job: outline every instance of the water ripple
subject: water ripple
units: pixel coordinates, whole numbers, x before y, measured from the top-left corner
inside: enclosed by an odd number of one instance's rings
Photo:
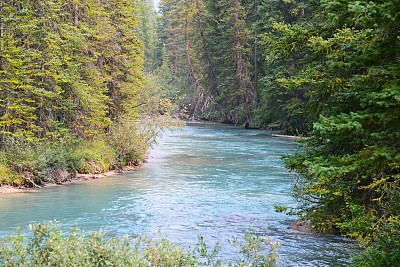
[[[30,222],[57,219],[68,227],[76,223],[86,231],[102,230],[111,236],[127,235],[131,237],[142,235],[157,237],[159,229],[173,241],[186,246],[193,246],[197,241],[197,236],[201,234],[210,245],[220,242],[224,253],[221,258],[229,262],[235,258],[238,250],[228,245],[227,239],[234,237],[242,237],[244,232],[254,229],[261,232],[265,229],[272,240],[282,243],[279,266],[345,266],[355,247],[352,242],[338,237],[321,237],[300,233],[287,228],[294,219],[274,212],[274,205],[295,205],[290,193],[293,177],[288,174],[281,161],[282,156],[290,153],[296,146],[287,141],[270,137],[270,132],[251,130],[245,130],[213,124],[200,124],[187,127],[184,131],[169,133],[159,141],[159,145],[150,153],[148,163],[139,171],[118,176],[105,178],[95,182],[77,183],[68,186],[52,187],[37,193],[0,197],[0,235],[12,232],[18,226],[24,226]]]

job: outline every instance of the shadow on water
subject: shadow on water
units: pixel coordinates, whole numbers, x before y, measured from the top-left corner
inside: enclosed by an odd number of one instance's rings
[[[119,236],[126,235],[133,237],[144,235],[156,238],[159,230],[172,241],[189,247],[196,244],[198,235],[202,235],[209,245],[219,242],[222,246],[223,258],[229,262],[236,257],[237,251],[228,245],[227,239],[234,237],[242,237],[244,232],[254,229],[259,230],[265,229],[273,241],[279,241],[282,245],[279,251],[279,266],[345,266],[356,249],[353,243],[342,238],[330,236],[316,236],[297,232],[287,228],[295,218],[274,212],[274,205],[296,205],[290,193],[292,181],[292,177],[283,166],[281,157],[292,152],[296,145],[288,141],[271,137],[271,132],[241,129],[231,126],[209,123],[205,124],[191,123],[182,131],[167,133],[150,153],[148,162],[140,171],[89,182],[79,182],[68,185],[45,188],[41,192],[0,196],[0,236],[15,232],[16,226],[21,226],[23,231],[30,222],[57,219],[64,227],[71,227],[75,224],[86,231],[103,230],[110,236]]]

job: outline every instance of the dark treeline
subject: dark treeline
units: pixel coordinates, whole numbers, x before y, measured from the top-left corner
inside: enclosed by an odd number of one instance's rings
[[[159,50],[162,55],[159,65],[164,69],[165,82],[180,88],[182,104],[195,117],[243,125],[280,129],[288,133],[307,135],[311,137],[304,145],[303,152],[287,159],[287,166],[299,174],[294,187],[294,194],[301,204],[299,208],[289,210],[308,220],[320,231],[341,233],[355,238],[369,249],[354,263],[363,266],[400,266],[400,260],[400,11],[400,2],[395,0],[376,1],[330,0],[252,0],[162,0],[160,11]]]

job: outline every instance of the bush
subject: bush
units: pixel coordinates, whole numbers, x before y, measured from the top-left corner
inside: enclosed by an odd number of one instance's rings
[[[113,166],[116,156],[115,150],[103,140],[95,140],[91,141],[82,141],[77,145],[73,154],[73,158],[80,159],[77,167],[77,171],[81,173],[89,173],[93,174],[102,173],[111,170]]]
[[[110,170],[116,157],[116,154],[111,146],[102,140],[98,141],[91,141],[75,139],[61,139],[54,143],[50,143],[43,141],[30,142],[25,139],[8,136],[3,138],[0,154],[0,185],[8,184],[14,186],[37,186],[43,182],[60,183],[67,181],[74,176],[76,172],[87,173],[102,173]]]
[[[109,140],[112,146],[117,152],[117,164],[120,168],[126,165],[137,165],[144,160],[145,156],[150,144],[154,141],[151,134],[145,135],[139,125],[135,120],[126,117],[119,120],[119,121],[112,125],[109,136]]]
[[[156,143],[156,139],[162,134],[163,129],[168,129],[172,130],[180,128],[183,125],[181,121],[175,120],[169,115],[163,115],[155,116],[154,114],[150,117],[137,120],[128,116],[122,117],[115,123],[111,126],[109,136],[109,141],[111,145],[116,151],[118,156],[118,160],[117,164],[121,167],[127,165],[137,165],[144,161],[147,152],[150,146]]]
[[[68,153],[65,152],[63,146],[51,146],[50,144],[42,143],[32,143],[22,138],[8,137],[4,137],[2,147],[3,152],[2,163],[11,171],[7,172],[13,185],[23,186],[21,185],[30,186],[40,184],[42,181],[47,182],[60,182],[68,178]]]
[[[75,227],[68,235],[62,232],[57,222],[30,225],[31,237],[27,240],[25,236],[19,233],[2,238],[0,242],[0,265],[5,267],[62,266],[160,266],[166,267],[171,266],[222,266],[219,261],[214,261],[219,251],[218,247],[208,251],[207,246],[201,237],[199,243],[193,250],[186,250],[181,247],[170,242],[165,238],[154,240],[142,237],[132,244],[128,239],[106,238],[102,232],[96,232],[85,235]],[[276,245],[264,238],[251,238],[247,235],[245,243],[236,243],[244,254],[246,261],[241,260],[237,261],[237,266],[276,266]],[[254,252],[261,253],[265,250],[260,245],[265,242],[274,247],[266,256],[256,256]]]
[[[400,266],[400,216],[391,216],[387,218],[383,218],[377,223],[371,227],[372,233],[370,239],[372,240],[366,243],[367,248],[358,256],[353,259],[352,266],[369,267],[394,266]]]
[[[19,186],[23,184],[23,179],[22,175],[19,174],[12,171],[10,167],[0,162],[0,186],[5,185],[15,186]]]
[[[56,223],[48,223],[44,224],[34,224],[29,226],[33,234],[28,243],[24,235],[18,234],[4,238],[0,244],[0,265],[5,266],[19,266],[23,267],[38,266],[139,266],[135,264],[141,259],[137,259],[131,249],[127,240],[105,239],[103,234],[99,233],[93,233],[86,236],[80,233],[77,229],[73,229],[71,233],[65,236]]]

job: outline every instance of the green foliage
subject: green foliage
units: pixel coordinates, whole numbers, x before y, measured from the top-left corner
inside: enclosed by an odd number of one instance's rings
[[[165,238],[161,238],[160,240],[153,240],[146,238],[142,237],[139,241],[135,246],[137,249],[144,245],[143,249],[138,251],[142,256],[145,262],[150,266],[164,266],[168,267],[179,266],[198,266],[198,264],[195,255],[190,251],[188,251],[179,246],[172,243]]]
[[[0,163],[0,186],[5,185],[18,186],[23,185],[24,181],[23,180],[22,175],[19,174],[15,172],[13,172],[9,166],[3,163]]]
[[[3,172],[0,184],[10,184],[18,186],[34,186],[44,182],[63,182],[79,172],[88,173],[98,173],[110,170],[116,164],[118,147],[111,147],[122,140],[105,141],[111,126],[117,124],[120,117],[138,118],[138,109],[143,86],[143,49],[148,53],[152,49],[151,45],[144,48],[139,40],[146,41],[156,39],[154,32],[154,16],[149,21],[146,16],[151,12],[149,7],[144,1],[116,0],[103,2],[95,0],[73,1],[11,1],[3,0],[0,5],[0,30],[1,37],[0,54],[0,137],[3,159],[1,166]],[[130,137],[141,146],[122,163],[143,161],[145,152],[155,132],[137,131]],[[149,129],[146,125],[137,129]],[[140,30],[136,16],[140,19]]]
[[[4,238],[0,244],[0,262],[5,266],[103,266],[132,266],[142,262],[131,251],[128,240],[106,239],[101,232],[92,233],[87,236],[83,235],[78,229],[73,229],[68,235],[64,235],[57,224],[49,223],[45,224],[34,224],[30,225],[31,229],[33,235],[27,243],[24,235],[19,234],[15,235],[11,235],[7,238]]]
[[[145,130],[140,122],[140,121],[135,120],[128,117],[122,117],[119,121],[112,125],[109,136],[109,141],[115,149],[117,151],[118,159],[117,163],[119,167],[130,165],[139,165],[145,158],[146,153],[148,148],[155,140],[157,134],[153,132]]]
[[[278,255],[277,252],[280,246],[280,243],[271,241],[269,237],[265,233],[260,235],[255,233],[252,234],[246,233],[243,242],[236,239],[230,240],[231,243],[240,249],[241,254],[245,257],[239,263],[240,266],[261,266],[265,267],[272,266],[277,266]]]
[[[6,184],[16,186],[26,186],[28,187],[37,186],[44,182],[53,183],[62,183],[74,177],[76,172],[93,174],[106,172],[112,169],[114,164],[117,159],[115,148],[104,141],[100,140],[66,139],[61,140],[57,143],[36,142],[32,143],[22,138],[8,137],[3,140],[2,150],[7,152],[0,152],[0,165],[2,169],[1,184]],[[133,155],[135,160],[140,161],[141,159]],[[147,150],[147,146],[143,145],[143,150]]]
[[[56,221],[40,224],[35,223],[30,225],[31,233],[28,238],[19,232],[2,238],[0,242],[0,264],[6,267],[19,266],[23,267],[44,266],[161,266],[222,266],[220,262],[213,262],[218,252],[218,248],[214,248],[210,254],[207,250],[207,246],[201,237],[199,242],[193,250],[187,250],[170,242],[166,238],[150,239],[142,236],[132,243],[129,239],[108,238],[101,232],[96,232],[85,234],[77,228],[72,229],[69,233],[63,233]],[[235,245],[239,246],[244,253],[251,251],[252,256],[246,260],[246,266],[276,266],[276,244],[266,241],[265,237],[252,237],[248,234],[244,243],[235,241]],[[275,248],[270,255],[257,257],[256,253],[261,252],[261,242]],[[243,261],[239,261],[236,266],[245,266]],[[206,263],[201,262],[206,259]]]
[[[274,26],[275,32],[265,35],[265,42],[271,49],[268,55],[273,66],[290,64],[290,60],[300,59],[293,71],[282,76],[275,77],[271,81],[280,84],[287,94],[303,95],[302,115],[313,114],[307,120],[312,124],[311,139],[306,142],[304,150],[286,160],[287,166],[298,173],[297,181],[293,189],[294,195],[300,202],[298,213],[308,219],[320,230],[330,232],[338,232],[357,239],[368,248],[355,262],[360,266],[398,266],[399,233],[398,222],[400,203],[399,187],[400,153],[398,142],[400,130],[399,110],[400,105],[398,94],[400,90],[399,77],[399,63],[400,49],[398,42],[398,25],[395,21],[399,17],[397,1],[388,1],[384,3],[361,1],[320,1],[322,5],[314,5],[312,1],[304,6],[310,13],[298,21],[280,22]],[[286,107],[291,102],[283,102]]]
[[[157,50],[158,41],[157,22],[157,15],[153,7],[153,3],[145,0],[136,1],[135,18],[136,16],[138,24],[137,31],[137,37],[140,39],[144,46],[144,68],[146,73],[152,72],[154,70],[159,66],[160,62],[159,55],[160,51]]]
[[[80,160],[79,164],[76,167],[76,171],[83,173],[97,174],[106,172],[112,169],[114,161],[116,157],[114,148],[106,142],[102,140],[93,140],[89,141],[84,141],[80,142],[78,146],[75,147],[75,154],[74,156]]]
[[[246,122],[253,124],[252,110],[256,107],[257,94],[250,68],[250,62],[252,35],[247,25],[245,4],[240,1],[217,1],[199,0],[177,1],[163,0],[161,4],[161,51],[164,55],[161,66],[169,68],[169,76],[165,75],[167,84],[176,83],[180,84],[182,94],[189,97],[183,104],[191,116],[237,124],[242,124]]]
[[[399,235],[400,229],[400,220],[399,216],[394,217],[390,216],[392,217],[377,220],[378,222],[373,225],[367,232],[373,230],[373,235],[372,242],[368,246],[362,253],[353,259],[351,266],[376,267],[383,266],[400,266],[400,239]]]
[[[1,33],[0,66],[0,76],[2,81],[0,85],[0,134],[19,136],[34,139],[62,136],[66,131],[82,138],[104,137],[106,131],[112,120],[124,112],[135,116],[135,105],[137,92],[142,88],[142,46],[136,36],[136,21],[133,1],[110,1],[103,3],[93,0],[61,2],[57,1],[2,1],[0,9],[2,16],[0,23]]]
[[[47,143],[33,143],[23,138],[8,137],[3,140],[2,149],[8,152],[3,155],[3,164],[13,171],[9,175],[9,180],[14,181],[8,184],[18,186],[22,185],[29,186],[35,186],[43,182],[62,183],[71,177],[69,173],[73,170],[77,163],[77,161],[73,159],[70,148],[65,144],[60,144],[57,146]]]
[[[158,74],[148,73],[145,75],[147,82],[143,90],[138,95],[140,102],[138,103],[137,110],[139,117],[124,116],[120,116],[110,128],[108,136],[108,141],[115,150],[117,154],[118,159],[116,163],[120,167],[127,165],[138,165],[145,160],[146,153],[149,147],[156,143],[156,139],[161,136],[164,129],[168,129],[173,130],[179,128],[183,125],[181,121],[176,118],[174,114],[177,109],[175,102],[177,102],[177,96],[167,88],[163,87]]]

